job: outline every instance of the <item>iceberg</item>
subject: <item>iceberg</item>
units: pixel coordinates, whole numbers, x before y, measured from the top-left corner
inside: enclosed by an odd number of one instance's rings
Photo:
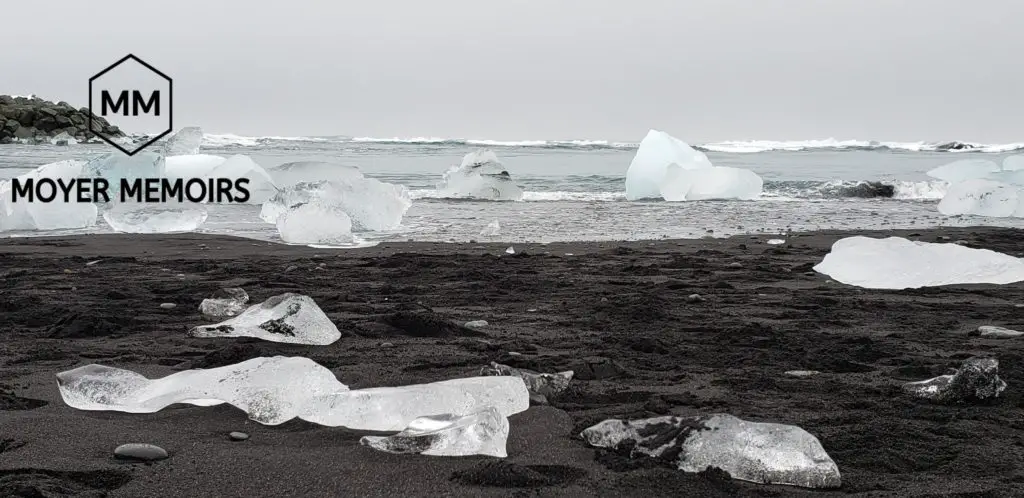
[[[0,231],[29,230],[54,230],[87,228],[96,225],[98,209],[94,203],[77,203],[72,196],[72,202],[63,202],[63,196],[59,195],[51,202],[46,203],[38,202],[12,201],[12,181],[0,181]],[[41,179],[61,180],[68,182],[80,176],[87,161],[66,160],[44,165],[17,177],[20,183],[30,179],[37,181]]]
[[[352,222],[350,217],[337,206],[317,201],[313,201],[290,208],[277,218],[276,226],[282,241],[292,244],[341,245],[351,244],[355,241],[352,231]]]
[[[686,169],[674,163],[668,165],[665,176],[659,191],[664,200],[677,202],[702,200],[729,199],[751,200],[760,196],[763,188],[763,179],[752,171],[739,168],[713,166],[709,168]]]
[[[941,376],[923,381],[907,383],[903,387],[904,391],[914,396],[945,404],[957,404],[980,403],[990,401],[998,397],[1005,390],[1007,383],[998,377],[998,361],[994,358],[972,358],[965,361],[955,374]]]
[[[522,200],[523,192],[515,183],[511,176],[494,152],[488,149],[481,149],[465,155],[459,167],[454,166],[444,173],[442,180],[437,186],[437,191],[442,197],[453,198],[466,198],[492,200]]]
[[[324,181],[312,183],[301,183],[285,188],[262,205],[260,217],[269,223],[278,223],[282,215],[291,209],[305,203],[316,203],[323,209],[333,212],[341,212],[350,218],[351,228],[360,231],[379,231],[392,230],[400,227],[402,219],[412,203],[408,191],[404,186],[387,183],[374,179],[364,178],[360,176],[343,181]]]
[[[253,337],[273,342],[314,345],[330,345],[341,337],[340,331],[312,299],[307,296],[291,293],[284,293],[270,298],[262,303],[250,307],[236,317],[214,325],[205,325],[192,328],[189,332],[190,337],[212,338],[229,337]]]
[[[103,178],[109,182],[108,190],[111,200],[120,199],[121,182],[133,183],[137,180],[166,177],[166,166],[164,156],[153,152],[142,151],[132,156],[128,156],[120,152],[108,153],[92,159],[83,166],[80,178]]]
[[[842,283],[866,288],[896,290],[958,284],[1005,284],[1024,281],[1024,260],[990,250],[969,248],[956,244],[931,243],[912,241],[897,237],[878,239],[861,236],[855,236],[842,239],[834,243],[829,254],[812,269]]]
[[[258,164],[247,155],[235,155],[228,158],[222,163],[214,168],[207,174],[207,178],[222,178],[229,179],[233,182],[238,179],[244,178],[249,180],[245,187],[251,195],[246,204],[261,204],[276,194],[278,190],[268,173]]]
[[[169,202],[157,204],[125,203],[117,203],[110,209],[103,213],[103,218],[112,229],[118,232],[143,234],[192,232],[196,230],[207,220],[208,212],[202,204]]]
[[[200,304],[199,310],[204,317],[214,319],[218,319],[236,316],[246,310],[249,297],[247,293],[242,288],[227,288],[218,290],[214,295],[214,297],[205,299]]]
[[[165,172],[167,178],[172,179],[182,178],[186,180],[194,178],[206,178],[216,168],[225,162],[227,159],[221,156],[201,154],[185,155],[170,156],[165,159]]]
[[[841,478],[838,467],[823,448],[817,438],[799,427],[781,424],[748,422],[727,414],[714,414],[687,418],[670,416],[628,421],[610,419],[584,430],[580,436],[592,446],[630,452],[631,457],[643,456],[674,461],[679,470],[692,473],[701,472],[710,467],[717,467],[729,473],[733,478],[756,483],[789,485],[810,488],[831,489],[841,487]]]
[[[203,132],[201,128],[197,127],[186,127],[179,130],[165,141],[162,148],[163,155],[168,157],[171,156],[194,155],[198,154],[203,140]]]
[[[321,161],[301,161],[282,164],[267,170],[276,185],[280,188],[287,187],[301,183],[315,183],[323,181],[356,182],[364,179],[364,175],[357,167]]]
[[[755,173],[746,169],[713,166],[705,154],[662,131],[650,130],[642,141],[626,173],[626,199],[633,200],[661,198],[668,201],[678,201],[720,199],[752,199],[759,196],[763,188],[763,180]]]
[[[1006,157],[1003,161],[1002,166],[1002,170],[1007,171],[1019,171],[1024,170],[1024,154],[1019,154]]]
[[[469,415],[492,407],[505,417],[527,410],[529,405],[528,394],[524,381],[516,377],[476,377],[416,385],[352,390],[337,380],[328,369],[306,358],[277,356],[257,358],[219,368],[186,370],[158,379],[150,379],[132,371],[95,364],[57,373],[59,392],[67,405],[80,410],[106,410],[133,413],[154,413],[174,403],[210,406],[226,403],[244,410],[253,421],[268,425],[278,425],[295,418],[326,426],[375,431],[402,431],[418,418],[440,414]]]
[[[992,173],[999,172],[1002,168],[996,163],[987,159],[963,159],[932,169],[926,173],[928,176],[951,183],[956,183],[968,180],[985,178]]]
[[[506,445],[509,432],[508,419],[492,406],[485,409],[468,415],[456,415],[448,414],[433,416],[420,417],[412,421],[403,431],[391,436],[365,436],[360,439],[361,444],[379,450],[392,453],[409,453],[436,456],[456,456],[485,455],[505,458],[507,456]]]
[[[1024,217],[1024,193],[1021,188],[1006,183],[984,179],[970,179],[952,185],[939,203],[937,208],[940,213],[947,216],[958,215],[972,215],[988,217]]]

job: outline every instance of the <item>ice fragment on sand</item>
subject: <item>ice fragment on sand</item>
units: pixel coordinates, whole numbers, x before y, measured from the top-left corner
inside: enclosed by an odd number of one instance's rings
[[[165,156],[170,156],[193,155],[198,154],[203,138],[203,132],[201,128],[197,127],[186,127],[179,130],[164,142],[162,149]]]
[[[132,203],[117,203],[110,209],[103,213],[103,218],[113,230],[126,233],[142,233],[146,234],[157,233],[191,232],[196,230],[207,220],[208,212],[204,205],[186,202],[180,203],[175,202],[144,204]]]
[[[481,230],[480,235],[486,237],[493,237],[499,235],[500,231],[500,224],[498,220],[494,220]]]
[[[248,294],[241,288],[225,288],[216,292],[213,298],[208,298],[203,300],[200,305],[199,310],[206,318],[219,319],[237,316],[241,312],[245,311],[249,298]]]
[[[468,198],[492,200],[522,200],[523,192],[515,183],[511,176],[494,152],[488,149],[481,149],[465,155],[460,166],[451,168],[445,172],[441,182],[437,186],[437,191],[441,196],[451,198]]]
[[[223,337],[253,337],[274,342],[316,345],[328,345],[338,340],[341,336],[339,330],[310,297],[291,293],[284,293],[270,298],[262,303],[250,307],[236,317],[217,324],[194,327],[188,334],[193,337],[212,338]]]
[[[498,457],[507,457],[506,444],[509,431],[508,419],[493,407],[488,407],[478,412],[466,415],[454,415],[450,414],[420,417],[412,421],[403,431],[391,436],[365,436],[360,439],[361,444],[383,451],[394,453],[414,453],[436,456],[453,456],[486,455]]]
[[[78,203],[76,194],[72,193],[69,202],[64,202],[63,195],[59,193],[52,202],[27,202],[23,199],[13,203],[12,196],[12,181],[0,181],[0,231],[23,230],[50,230],[88,228],[95,225],[98,213],[97,205],[90,203]],[[34,182],[42,179],[61,180],[66,184],[81,175],[85,161],[67,160],[44,165],[17,177],[20,183],[31,178]]]
[[[770,239],[766,241],[767,244],[772,245],[778,245],[785,244],[786,241],[783,239]]]
[[[300,244],[344,245],[354,243],[351,218],[340,207],[317,201],[313,201],[290,208],[277,218],[276,225],[281,238],[285,243]]]
[[[984,338],[1011,338],[1024,336],[1024,332],[1019,331],[996,326],[981,326],[976,330],[971,332],[969,335],[974,336],[978,336]]]
[[[180,178],[186,180],[197,178],[201,179],[206,177],[216,168],[225,162],[227,159],[221,156],[202,154],[195,154],[193,155],[186,155],[170,156],[165,159],[165,173],[167,178],[172,179]]]
[[[324,181],[356,182],[365,179],[358,167],[319,161],[302,161],[282,164],[266,170],[279,188],[284,188],[301,183],[316,183]]]
[[[948,216],[957,215],[973,215],[989,217],[1009,217],[1013,216],[1024,217],[1024,191],[1019,187],[1005,183],[986,179],[973,179],[960,182],[951,186],[936,208],[941,213]]]
[[[484,376],[516,376],[522,378],[531,394],[545,396],[546,398],[556,396],[567,389],[574,374],[571,370],[554,374],[540,373],[524,369],[519,369],[506,365],[491,362],[489,366],[482,368],[480,373]]]
[[[673,460],[679,469],[686,472],[701,472],[710,467],[717,467],[729,473],[733,478],[757,483],[790,485],[811,488],[836,488],[841,486],[841,477],[837,466],[825,451],[816,437],[796,426],[768,423],[748,422],[727,414],[712,415],[684,418],[671,416],[629,421],[613,419],[602,422],[583,431],[580,436],[593,446],[629,452],[631,457],[642,456]]]
[[[246,204],[261,204],[277,193],[278,189],[265,169],[248,156],[244,155],[235,155],[228,158],[222,163],[214,168],[207,174],[207,178],[223,178],[230,179],[234,182],[239,179],[246,178],[249,182],[244,186],[249,192],[250,196]],[[227,202],[227,198],[222,201]]]
[[[933,169],[927,172],[928,176],[951,183],[957,183],[968,180],[985,178],[992,173],[1002,170],[997,163],[987,159],[963,159]]]
[[[142,151],[132,156],[128,156],[120,152],[108,153],[92,159],[84,165],[80,177],[85,178],[103,178],[109,182],[108,193],[112,201],[120,200],[120,193],[121,179],[132,185],[136,180],[164,177],[166,172],[165,159],[163,155],[147,151]]]
[[[902,289],[959,284],[1007,284],[1024,280],[1024,260],[990,250],[969,248],[956,244],[918,242],[896,237],[877,239],[861,236],[843,238],[834,243],[830,253],[813,269],[841,283],[872,289]]]
[[[344,213],[351,219],[352,229],[359,231],[379,231],[396,229],[400,226],[403,216],[412,204],[408,191],[404,186],[391,184],[374,179],[364,178],[360,176],[346,180],[324,181],[312,183],[300,183],[284,189],[262,205],[260,217],[269,223],[276,223],[282,214],[292,208],[304,203],[316,202],[327,209]]]
[[[998,375],[998,361],[994,358],[971,358],[965,362],[955,374],[941,376],[923,381],[907,383],[903,387],[904,391],[914,396],[946,404],[962,404],[984,402],[997,398],[1006,387],[1006,383]]]

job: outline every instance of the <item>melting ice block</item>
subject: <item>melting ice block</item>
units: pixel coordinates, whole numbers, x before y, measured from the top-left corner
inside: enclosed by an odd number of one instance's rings
[[[661,188],[670,164],[675,164],[683,169],[692,169],[711,168],[712,164],[705,154],[662,131],[650,130],[641,143],[627,171],[625,184],[627,199],[632,200],[662,197]]]
[[[284,293],[270,298],[262,303],[250,307],[237,317],[214,325],[207,325],[195,327],[189,331],[189,336],[207,338],[230,337],[253,337],[274,342],[316,345],[328,345],[338,340],[341,336],[339,330],[310,297],[292,293]]]
[[[733,478],[757,483],[790,485],[811,488],[836,488],[841,486],[841,477],[837,466],[823,448],[817,438],[799,427],[781,424],[748,422],[727,414],[711,415],[685,418],[670,416],[628,421],[610,419],[584,430],[580,436],[593,446],[630,452],[631,457],[642,456],[674,459],[680,470],[687,472],[700,472],[710,467],[717,467],[729,473]]]
[[[897,237],[878,239],[861,236],[843,238],[834,243],[830,253],[813,269],[841,283],[872,289],[902,289],[959,284],[1006,284],[1024,280],[1024,260],[990,250],[969,248],[956,244],[947,244],[919,242]]]
[[[947,216],[958,215],[972,215],[990,217],[1009,217],[1013,216],[1024,217],[1024,192],[1020,187],[1002,182],[985,179],[970,179],[952,185],[940,202],[937,208],[939,212]]]
[[[721,199],[731,199],[750,200],[759,197],[763,188],[763,179],[752,171],[739,168],[713,166],[708,168],[686,169],[673,162],[668,166],[659,191],[665,201],[687,201]]]
[[[356,182],[364,179],[362,172],[354,166],[318,161],[303,161],[282,164],[267,170],[275,183],[280,189],[301,183],[315,183],[325,181]]]
[[[0,181],[0,231],[21,230],[52,230],[86,228],[96,224],[98,209],[94,204],[77,202],[73,192],[70,202],[63,202],[63,194],[58,194],[52,202],[27,202],[21,199],[16,202],[11,199],[13,186],[11,181]],[[75,160],[65,160],[41,166],[32,171],[18,176],[19,183],[31,179],[36,182],[41,179],[62,180],[66,183],[80,175],[86,162]]]
[[[277,218],[276,225],[281,239],[287,243],[297,244],[342,245],[354,243],[351,218],[340,207],[318,201],[313,201],[290,208]]]
[[[507,457],[506,444],[509,431],[508,419],[493,407],[488,407],[478,412],[462,416],[449,414],[421,417],[414,420],[400,433],[390,436],[365,436],[360,439],[361,444],[383,451],[393,453],[415,453],[436,456],[453,456],[486,455],[498,457]]]
[[[120,199],[121,180],[124,180],[129,183],[144,179],[165,177],[166,168],[164,156],[153,152],[141,151],[131,157],[119,152],[105,154],[91,160],[83,166],[80,176],[84,178],[103,178],[109,182],[108,191],[112,201]]]
[[[205,178],[217,167],[224,163],[227,159],[221,156],[202,154],[196,154],[192,155],[186,155],[170,156],[166,158],[165,165],[166,177],[172,179],[182,178],[186,180],[196,178]]]
[[[951,183],[956,183],[968,180],[986,178],[991,174],[1001,170],[1000,166],[996,163],[987,159],[963,159],[930,170],[926,174],[931,177]]]
[[[985,402],[998,397],[1005,390],[1007,383],[998,377],[998,361],[994,358],[972,358],[966,361],[954,375],[946,375],[922,381],[908,383],[903,386],[904,391],[911,395],[941,403],[952,404],[959,404]]]
[[[201,128],[197,127],[186,127],[181,129],[166,140],[162,148],[164,156],[197,155],[199,151],[203,138],[203,132]]]
[[[247,304],[249,300],[248,294],[242,288],[226,288],[218,290],[212,298],[203,299],[198,310],[207,318],[218,319],[232,317],[236,316],[247,309]]]
[[[261,204],[276,194],[278,190],[268,172],[247,155],[235,155],[228,158],[221,164],[215,167],[207,174],[207,178],[224,178],[233,181],[243,178],[248,179],[248,184],[244,185],[250,194],[247,204]]]
[[[482,149],[465,155],[460,166],[451,168],[444,173],[442,180],[437,186],[437,190],[441,196],[451,198],[468,198],[492,200],[522,200],[523,192],[515,183],[511,176],[494,152],[488,149]]]
[[[85,410],[107,410],[134,413],[152,413],[177,402],[203,406],[228,403],[245,411],[251,419],[263,424],[277,425],[297,417],[319,425],[376,431],[401,431],[418,418],[440,414],[469,415],[493,406],[504,417],[527,410],[529,394],[523,381],[516,377],[476,377],[409,386],[363,389],[351,391],[334,377],[328,369],[306,358],[278,357],[254,359],[224,367],[183,371],[158,379],[150,379],[131,371],[100,365],[89,365],[57,374],[61,396],[70,407]]]
[[[290,209],[304,203],[316,202],[324,209],[344,212],[350,219],[353,229],[361,231],[379,231],[396,229],[400,226],[403,216],[412,203],[408,191],[404,186],[387,183],[374,179],[360,177],[346,180],[324,181],[312,183],[300,183],[286,188],[263,204],[260,216],[266,222],[277,223],[281,215]]]
[[[103,213],[103,218],[113,230],[126,233],[140,233],[144,234],[190,232],[197,230],[207,219],[208,213],[204,205],[185,202],[181,203],[170,202],[150,204],[122,203],[115,204],[112,208]]]

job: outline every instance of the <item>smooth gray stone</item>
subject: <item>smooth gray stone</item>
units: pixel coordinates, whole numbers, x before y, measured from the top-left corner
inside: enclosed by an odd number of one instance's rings
[[[114,451],[115,458],[144,461],[154,461],[168,458],[168,453],[162,448],[151,444],[141,443],[131,443],[118,446]]]
[[[176,307],[176,304],[174,303],[162,303],[161,305],[160,303],[160,308],[165,309],[172,309]]]
[[[234,431],[229,434],[230,438],[235,441],[242,441],[247,440],[250,438],[249,434],[242,432]]]

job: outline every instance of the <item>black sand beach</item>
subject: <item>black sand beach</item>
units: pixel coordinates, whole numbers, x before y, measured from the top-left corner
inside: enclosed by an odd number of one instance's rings
[[[343,251],[286,246],[229,237],[100,235],[60,238],[21,238],[0,240],[0,496],[336,496],[1009,496],[1021,496],[1024,483],[1024,342],[968,337],[980,325],[1024,326],[1024,284],[959,286],[905,291],[871,291],[838,284],[810,270],[845,233],[820,232],[790,236],[786,245],[765,245],[767,237],[603,243],[515,244],[516,255],[505,255],[506,244],[389,243],[379,247]],[[275,427],[257,425],[235,408],[176,406],[147,415],[77,411],[63,404],[53,374],[91,362],[112,365],[156,376],[272,355],[306,356],[328,367],[351,388],[412,384],[473,375],[491,361],[543,371],[577,371],[567,395],[512,417],[507,458],[391,455],[358,445],[360,433],[294,421]],[[695,475],[653,465],[640,465],[582,444],[578,431],[605,418],[704,414],[724,411],[748,420],[795,424],[816,435],[842,471],[843,488],[829,493],[728,481],[713,472]],[[186,329],[204,322],[196,307],[218,288],[242,286],[256,302],[287,291],[310,295],[346,335],[331,346],[297,346],[242,339],[187,338]],[[995,355],[1008,388],[991,406],[948,407],[910,399],[900,392],[901,383],[940,375],[973,355]],[[900,235],[923,241],[958,241],[1022,257],[1024,230],[972,228],[859,233],[874,236]],[[153,443],[167,449],[171,458],[150,464],[121,463],[112,457],[114,447],[129,442]],[[491,325],[478,333],[453,324],[486,319]],[[784,376],[787,370],[820,370],[820,375],[804,378]],[[230,430],[250,433],[249,441],[230,441]]]

